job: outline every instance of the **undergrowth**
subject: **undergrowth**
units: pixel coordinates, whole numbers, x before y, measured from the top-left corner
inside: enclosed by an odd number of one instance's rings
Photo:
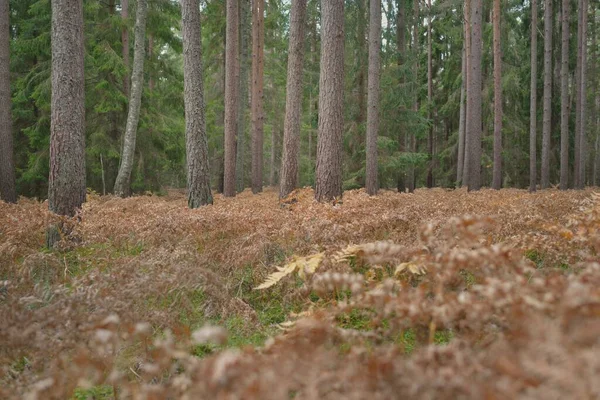
[[[600,279],[600,198],[590,191],[576,192],[542,191],[534,194],[513,190],[471,192],[420,189],[413,195],[384,192],[373,198],[360,191],[346,192],[343,205],[315,204],[310,188],[293,192],[295,200],[278,204],[274,190],[255,196],[247,191],[230,200],[217,196],[214,206],[189,211],[183,193],[122,199],[91,195],[77,219],[63,221],[70,232],[54,250],[43,249],[45,227],[56,218],[48,213],[47,204],[21,198],[17,205],[0,203],[0,398],[46,399],[255,398],[259,399],[416,398],[594,398],[600,396]]]

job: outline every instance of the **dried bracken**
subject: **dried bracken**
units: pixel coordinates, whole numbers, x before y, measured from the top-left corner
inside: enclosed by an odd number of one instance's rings
[[[282,209],[273,190],[256,196],[246,192],[231,200],[216,196],[215,205],[189,211],[183,193],[174,192],[164,198],[149,196],[124,199],[92,196],[78,217],[67,221],[69,233],[52,252],[43,249],[45,228],[51,219],[46,204],[23,199],[16,205],[0,203],[0,398],[66,399],[86,388],[109,388],[104,398],[326,399],[451,398],[570,398],[600,398],[600,197],[591,191],[569,192],[551,190],[530,194],[520,190],[480,191],[417,190],[415,194],[384,192],[374,198],[359,190],[345,193],[343,206],[314,203],[311,189],[295,191],[296,202]],[[238,321],[238,328],[252,333],[273,326],[268,340],[249,346],[226,337],[226,321]],[[264,321],[257,304],[271,306],[276,303],[287,311],[280,319]]]

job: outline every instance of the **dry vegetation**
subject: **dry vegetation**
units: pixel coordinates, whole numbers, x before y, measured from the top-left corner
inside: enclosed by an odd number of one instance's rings
[[[91,195],[79,217],[67,222],[72,230],[55,251],[44,250],[44,230],[50,220],[45,203],[22,199],[18,205],[0,204],[0,398],[63,399],[75,398],[194,399],[304,399],[475,398],[479,399],[550,398],[600,398],[600,197],[591,191],[575,192],[543,191],[536,194],[515,190],[477,192],[420,190],[413,195],[385,192],[373,199],[360,190],[345,193],[343,206],[316,204],[311,189],[296,191],[288,202],[279,205],[274,191],[255,196],[245,192],[234,199],[216,198],[215,206],[189,211],[183,193],[122,199]],[[281,274],[267,278],[279,266]],[[266,281],[267,289],[253,289]]]

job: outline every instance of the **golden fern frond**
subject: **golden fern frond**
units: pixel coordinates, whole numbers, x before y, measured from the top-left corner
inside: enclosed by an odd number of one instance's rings
[[[318,253],[305,257],[296,257],[289,263],[282,267],[277,267],[277,271],[269,275],[265,281],[265,282],[253,289],[258,290],[266,289],[275,285],[285,277],[291,274],[295,271],[297,271],[298,275],[301,279],[305,280],[307,274],[313,274],[319,266],[324,257],[324,253]]]
[[[407,263],[402,263],[397,266],[395,270],[395,275],[397,275],[405,271],[407,271],[415,275],[422,275],[426,274],[426,268],[422,266],[416,265],[415,263],[409,262],[405,262]]]

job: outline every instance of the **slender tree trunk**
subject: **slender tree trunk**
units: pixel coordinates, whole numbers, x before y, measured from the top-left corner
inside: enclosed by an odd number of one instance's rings
[[[198,0],[181,0],[184,68],[184,92],[186,131],[186,150],[187,170],[188,204],[191,209],[213,203],[213,199],[210,186],[210,175],[208,161],[208,150],[205,115],[205,106],[203,90],[201,38],[201,22]]]
[[[471,50],[470,71],[468,91],[469,105],[469,109],[467,121],[467,131],[469,148],[468,167],[468,178],[467,182],[469,191],[481,189],[481,156],[482,150],[481,146],[482,126],[482,71],[481,67],[482,55],[482,0],[471,0],[471,21],[472,25],[471,34]]]
[[[252,30],[253,44],[252,83],[252,190],[255,194],[262,191],[263,183],[263,158],[264,114],[263,110],[264,68],[264,0],[253,0],[253,10],[252,15],[253,19]]]
[[[50,155],[50,166],[48,195],[50,212],[61,215],[73,216],[86,199],[85,152],[85,116],[84,39],[83,0],[53,0],[52,5],[52,77]],[[50,226],[47,232],[47,244],[50,249],[61,239],[62,226]]]
[[[500,0],[494,0],[493,7],[493,47],[494,69],[494,134],[493,157],[493,171],[492,188],[498,190],[502,187],[502,120],[503,116],[502,103],[501,64],[501,33],[500,29],[501,15]],[[535,123],[533,123],[534,136],[533,149],[533,155],[530,147],[530,157],[533,157],[532,165],[535,168]],[[536,0],[532,0],[532,13],[534,13]],[[533,86],[536,78],[532,74],[532,84]],[[532,33],[532,46],[535,44]],[[532,110],[535,110],[535,104],[532,104]],[[535,180],[533,182],[533,190],[535,190]],[[534,61],[532,58],[532,67],[534,67]],[[535,25],[532,21],[532,30]],[[535,170],[532,173],[535,179]],[[534,53],[532,48],[532,57]],[[531,98],[534,99],[534,93]]]
[[[129,35],[128,25],[129,13],[129,0],[121,0],[121,12],[122,24],[123,24],[121,33],[122,51],[122,56],[126,71],[125,75],[123,78],[123,90],[125,95],[129,97],[130,91],[130,68]]]
[[[562,0],[562,35],[561,58],[561,136],[560,189],[564,190],[568,189],[569,157],[569,106],[568,102],[569,96],[568,77],[569,73],[568,69],[569,55],[569,8],[570,4],[569,0]]]
[[[433,106],[433,93],[432,60],[432,13],[431,0],[428,0],[428,28],[427,26],[428,40],[428,92],[428,118],[429,122],[428,143],[429,162],[427,180],[427,188],[433,188],[433,166],[434,162],[433,147],[434,145],[432,112]]]
[[[419,85],[419,81],[418,77],[419,73],[419,64],[418,60],[419,44],[418,32],[419,26],[419,0],[413,0],[413,56],[415,60],[414,65],[413,80],[414,84],[413,91],[414,98],[413,111],[417,114],[419,110],[419,97],[418,93]],[[415,189],[415,169],[414,165],[410,165],[408,171],[407,177],[408,183],[408,189],[409,193],[413,193]],[[416,153],[416,136],[414,133],[410,135],[410,149],[412,153]]]
[[[536,191],[537,173],[537,159],[536,155],[537,143],[537,19],[537,0],[531,0],[531,47],[530,52],[531,72],[530,95],[530,181],[529,191],[532,192]]]
[[[470,141],[468,128],[468,124],[470,113],[470,108],[471,100],[469,96],[469,92],[471,71],[471,6],[471,0],[465,0],[464,10],[466,53],[466,67],[467,65],[465,84],[466,89],[465,112],[465,147],[463,164],[462,187],[468,187],[468,181],[469,155],[470,149]]]
[[[581,0],[580,5],[581,11],[580,15],[581,37],[580,51],[581,53],[581,61],[579,95],[579,107],[578,114],[580,121],[579,128],[576,132],[575,142],[579,148],[579,159],[576,158],[576,189],[583,189],[585,185],[585,163],[587,152],[587,142],[586,138],[587,124],[587,100],[586,96],[587,88],[587,28],[588,6],[588,0]]]
[[[12,120],[11,111],[11,101],[9,59],[10,49],[9,0],[0,0],[0,199],[5,201],[15,203],[17,199],[15,184],[15,171],[13,153]]]
[[[580,149],[581,139],[580,134],[582,126],[581,113],[581,70],[582,72],[583,32],[583,0],[577,0],[576,2],[578,11],[577,30],[577,54],[576,59],[575,82],[574,97],[575,95],[575,119],[574,162],[573,187],[577,190],[580,186],[579,178],[581,176],[579,171],[581,158],[581,147]]]
[[[319,97],[319,125],[316,168],[316,184],[315,197],[317,201],[329,201],[342,196],[342,149],[343,115],[344,67],[344,0],[322,0],[321,5],[322,25],[321,32],[322,38],[321,51]]]
[[[465,147],[465,135],[466,99],[466,78],[467,74],[466,51],[466,40],[463,44],[462,57],[462,76],[460,100],[459,119],[458,153],[457,154],[457,165],[456,186],[460,188],[462,180],[464,163]]]
[[[284,129],[283,152],[281,167],[279,197],[283,198],[298,186],[298,160],[300,143],[302,100],[302,76],[304,60],[304,45],[307,4],[307,0],[293,0],[290,18],[290,37],[289,42],[286,97],[286,105]]]
[[[236,152],[236,184],[238,193],[245,189],[245,163],[244,165],[245,153],[246,111],[248,107],[248,101],[249,81],[248,77],[249,71],[249,53],[248,49],[250,40],[251,0],[240,0],[239,6],[240,14],[240,97],[238,115],[237,143]]]
[[[543,190],[550,186],[549,172],[550,162],[550,148],[551,132],[552,128],[551,124],[552,76],[552,21],[553,17],[552,12],[552,0],[545,0],[544,21],[544,80],[543,115],[542,161],[541,170],[541,186]]]
[[[367,126],[366,163],[366,190],[369,195],[376,195],[378,190],[377,140],[379,127],[379,104],[380,82],[380,58],[381,36],[381,0],[370,0],[369,44],[368,83],[368,95]]]
[[[226,70],[225,81],[225,121],[224,132],[225,136],[224,143],[224,188],[223,193],[225,197],[234,197],[236,193],[235,170],[236,172],[236,137],[237,131],[239,92],[239,52],[238,48],[239,40],[239,17],[238,0],[227,0],[226,23],[226,57],[225,66]]]
[[[147,5],[147,0],[138,0],[136,16],[133,69],[131,81],[132,83],[126,127],[124,137],[124,142],[120,168],[115,182],[114,191],[117,196],[125,197],[130,195],[130,182],[133,165],[136,142],[136,135],[139,120],[144,79],[143,75],[145,46],[145,36]]]
[[[406,44],[406,6],[404,0],[397,0],[397,6],[398,8],[396,22],[397,54],[398,52],[398,66],[402,67],[405,62]],[[407,152],[409,149],[409,136],[406,131],[406,127],[403,124],[399,126],[398,141],[398,145],[399,151]],[[397,188],[398,192],[404,192],[406,187],[405,176],[407,172],[400,170],[397,179]],[[402,73],[400,83],[400,84],[404,89],[406,80],[403,71]],[[405,104],[402,105],[402,110],[405,110]]]

